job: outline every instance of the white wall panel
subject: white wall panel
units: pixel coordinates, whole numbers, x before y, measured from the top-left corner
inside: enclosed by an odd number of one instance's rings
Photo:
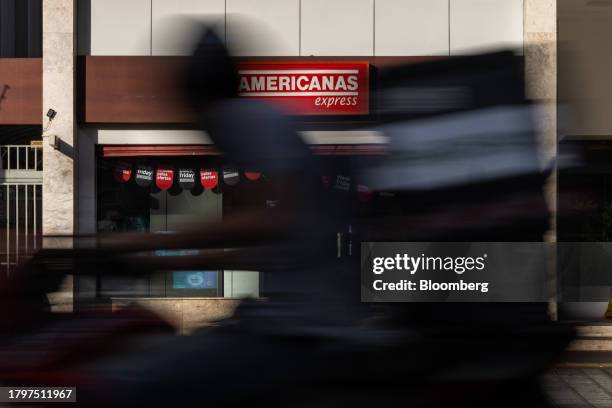
[[[449,0],[376,0],[375,7],[375,56],[412,56],[435,55],[449,55]]]
[[[227,0],[227,40],[233,54],[243,56],[299,56],[299,0]]]
[[[234,271],[224,270],[224,297],[234,297],[238,298],[251,297],[259,298],[259,272],[249,271]]]
[[[152,0],[152,55],[190,55],[196,38],[200,31],[198,24],[203,23],[215,28],[221,38],[225,37],[225,0]]]
[[[497,48],[511,47],[522,51],[523,41],[523,0],[450,0],[450,43],[451,55],[475,52]]]
[[[186,144],[212,144],[211,140],[206,133],[197,130],[165,129],[147,129],[143,128],[139,129],[104,128],[96,130],[96,144],[116,144],[139,145],[152,145],[159,144],[161,145],[170,143],[179,145]]]
[[[307,56],[311,55],[320,56],[372,56],[374,47],[374,0],[301,0],[301,55]]]
[[[91,19],[90,23],[91,29],[90,38],[91,44],[90,51],[91,55],[150,55],[151,51],[151,0],[91,0]]]

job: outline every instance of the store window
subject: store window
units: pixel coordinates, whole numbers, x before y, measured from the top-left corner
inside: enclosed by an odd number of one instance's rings
[[[167,233],[185,230],[196,219],[201,222],[221,221],[223,209],[223,196],[218,178],[220,173],[219,163],[212,159],[195,159],[179,157],[165,159],[143,158],[100,158],[98,165],[98,201],[97,224],[99,232],[136,232]],[[207,171],[215,180],[207,188],[202,182],[202,178],[207,176]]]
[[[558,210],[557,225],[559,242],[605,242],[612,241],[612,141],[603,141],[576,140],[559,143],[559,155],[580,154],[582,163],[558,170]]]
[[[191,228],[194,222],[217,222],[251,210],[264,209],[272,213],[282,198],[269,175],[260,173],[257,169],[228,168],[217,155],[145,156],[122,156],[131,149],[121,151],[120,147],[101,147],[97,159],[97,231],[106,233],[137,232],[156,234],[170,234]],[[402,212],[394,195],[390,193],[374,193],[351,175],[353,168],[362,168],[372,159],[329,155],[320,158],[322,173],[321,197],[312,199],[326,212],[326,227],[330,230],[328,249],[342,258],[357,255],[359,227],[351,219],[384,214],[398,215]],[[239,270],[163,270],[139,278],[99,276],[98,282],[90,284],[99,297],[258,297],[271,287],[274,276]],[[154,256],[189,255],[192,249],[183,249],[177,254],[177,250],[159,250]]]
[[[223,167],[217,156],[104,157],[100,155],[97,160],[97,232],[137,232],[157,234],[174,233],[190,229],[194,223],[220,222],[225,215],[242,211],[249,207],[266,205],[264,179],[259,172]],[[259,296],[259,272],[245,271],[209,270],[163,270],[141,277],[120,277],[100,276],[98,282],[97,297],[230,297]],[[159,257],[189,255],[198,250],[156,250],[154,255]]]

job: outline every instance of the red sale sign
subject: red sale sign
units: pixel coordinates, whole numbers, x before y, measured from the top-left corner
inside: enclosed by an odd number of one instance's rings
[[[261,177],[261,173],[252,171],[246,171],[244,172],[245,178],[246,178],[251,181],[256,181],[260,179]]]
[[[162,190],[167,190],[171,188],[173,183],[174,173],[173,168],[160,166],[157,170],[156,174],[156,178],[155,182],[157,187]]]
[[[299,115],[365,115],[369,113],[369,63],[365,61],[342,61],[338,62],[314,61],[308,61],[302,62],[292,61],[290,62],[243,62],[238,65],[239,83],[239,93],[241,97],[262,99],[271,101],[290,114]]]
[[[117,167],[115,169],[115,177],[119,182],[124,183],[128,182],[130,180],[132,173],[132,169],[130,164],[126,163],[118,163]]]
[[[211,189],[215,188],[218,184],[219,178],[218,172],[213,169],[201,169],[200,174],[201,186],[207,189]]]

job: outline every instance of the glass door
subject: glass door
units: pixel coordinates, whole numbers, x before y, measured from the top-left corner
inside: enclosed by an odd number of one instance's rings
[[[189,191],[175,191],[159,191],[151,194],[150,229],[151,233],[172,233],[187,230],[196,222],[213,223],[221,220],[222,214],[222,195],[207,189],[198,195],[194,195]],[[217,270],[177,270],[156,272],[151,278],[151,290],[153,296],[178,297],[214,297],[223,296],[223,274]],[[178,251],[158,251],[157,256],[171,255],[176,256]],[[181,252],[186,256],[193,253],[187,249]]]

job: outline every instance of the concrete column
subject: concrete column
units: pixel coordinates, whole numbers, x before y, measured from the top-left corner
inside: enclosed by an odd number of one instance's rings
[[[538,103],[538,125],[540,130],[542,151],[545,160],[552,160],[557,154],[557,52],[557,17],[556,0],[524,0],[524,43],[525,69],[527,84],[527,96]],[[546,198],[552,213],[551,226],[546,238],[547,241],[556,241],[556,212],[557,206],[556,199],[557,189],[555,172],[548,181],[545,191]]]
[[[75,25],[75,0],[43,0],[43,115],[50,109],[56,110],[57,115],[50,123],[47,117],[43,117],[44,160],[43,165],[43,234],[61,236],[72,235],[75,230],[75,151],[76,133],[75,110],[75,50],[76,46]],[[57,148],[52,147],[49,142],[55,136],[59,142]]]
[[[524,44],[525,72],[527,83],[527,96],[538,104],[537,123],[541,139],[540,143],[543,159],[547,161],[553,160],[557,154],[557,15],[556,0],[524,0]],[[546,183],[544,192],[551,214],[550,228],[543,240],[550,242],[556,242],[557,187],[557,174],[555,170]],[[551,296],[549,304],[549,314],[552,319],[557,320],[556,285],[556,252],[552,251],[550,260]]]
[[[75,113],[75,59],[76,45],[75,0],[42,0],[43,26],[43,116],[43,150],[42,231],[45,236],[42,247],[72,247],[73,243],[70,237],[75,231],[76,198],[75,189],[76,130]],[[67,276],[58,292],[49,294],[49,300],[53,312],[73,312],[73,276]],[[57,112],[53,120],[49,121],[45,114],[50,108]],[[49,142],[53,137],[57,138],[57,147],[52,147]]]

